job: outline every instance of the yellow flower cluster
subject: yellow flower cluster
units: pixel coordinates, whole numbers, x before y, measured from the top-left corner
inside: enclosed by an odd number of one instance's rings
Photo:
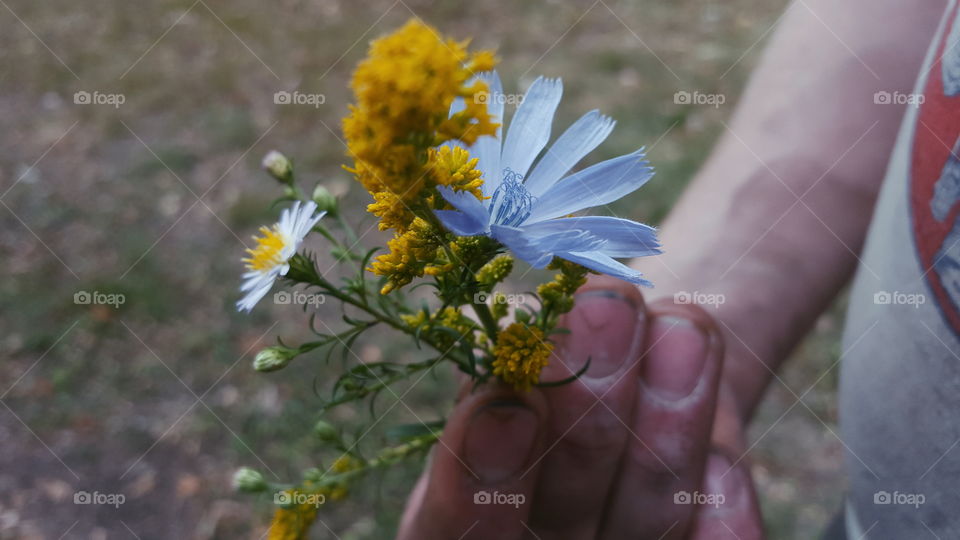
[[[489,290],[494,286],[504,280],[511,272],[513,268],[514,261],[513,257],[506,255],[500,255],[490,261],[478,270],[476,274],[476,279],[482,288]]]
[[[465,43],[441,38],[434,28],[412,19],[398,31],[372,42],[367,58],[359,64],[350,83],[357,100],[342,123],[349,154],[355,161],[351,171],[377,201],[368,210],[380,217],[386,218],[381,227],[403,230],[416,216],[416,206],[422,201],[434,173],[441,172],[440,179],[452,173],[443,170],[455,156],[461,168],[467,163],[462,155],[452,156],[430,150],[446,141],[456,139],[470,145],[481,135],[494,135],[497,126],[487,113],[485,95],[489,91],[482,80],[467,84],[474,74],[493,69],[495,57],[488,51],[469,53]],[[449,106],[458,97],[464,99],[465,109],[448,118]]]
[[[471,80],[475,74],[493,69],[494,57],[490,51],[468,52],[467,43],[442,38],[435,29],[417,20],[412,20],[399,30],[372,42],[367,58],[358,65],[351,82],[356,101],[342,124],[353,166],[349,169],[375,200],[366,209],[379,218],[380,230],[395,230],[395,237],[387,244],[390,252],[379,256],[370,268],[376,274],[388,277],[388,282],[381,292],[385,294],[445,263],[437,260],[444,233],[431,211],[448,206],[435,189],[438,184],[471,193],[481,199],[481,172],[476,169],[477,161],[464,148],[440,146],[444,142],[458,140],[469,146],[483,135],[494,135],[498,125],[492,122],[486,107],[487,84],[478,80]],[[462,110],[449,116],[450,105],[459,97],[464,101]]]
[[[538,328],[528,326],[522,323],[513,323],[500,332],[497,337],[497,343],[494,349],[493,373],[506,383],[512,385],[518,390],[525,391],[530,389],[532,385],[539,381],[539,377],[542,370],[547,364],[553,348],[552,344],[544,340],[543,332]]]
[[[483,235],[477,235],[468,237],[456,236],[449,244],[452,261],[466,267],[471,271],[474,272],[492,257],[499,245],[495,240]],[[444,270],[448,270],[453,267],[448,265]]]
[[[269,529],[268,540],[305,540],[310,527],[316,518],[318,510],[317,504],[298,504],[287,508],[279,507],[275,512]],[[290,490],[286,492],[292,499],[298,496],[298,491]]]
[[[378,275],[387,276],[388,280],[381,290],[381,294],[386,294],[411,282],[414,278],[422,276],[437,261],[438,253],[442,241],[436,228],[424,219],[416,217],[405,232],[395,235],[386,245],[390,252],[379,256],[371,264],[370,270]]]
[[[483,182],[481,178],[482,172],[476,168],[479,159],[470,157],[470,153],[463,148],[444,146],[438,149],[430,149],[428,158],[427,167],[431,178],[436,185],[448,186],[458,191],[468,191],[479,199],[483,198],[480,188]],[[435,204],[445,204],[438,196],[434,195]]]
[[[373,191],[374,202],[367,206],[367,210],[381,219],[378,225],[380,230],[394,229],[401,233],[405,232],[417,214],[417,210],[423,207],[441,209],[449,205],[432,188],[439,185],[447,186],[457,191],[468,191],[481,200],[482,171],[476,169],[478,158],[471,158],[469,152],[459,147],[452,148],[445,146],[438,149],[432,148],[428,149],[424,171],[420,176],[422,189],[416,192],[423,196],[424,201],[406,200],[392,190]]]
[[[552,281],[538,285],[537,292],[543,302],[544,310],[554,317],[567,312],[573,308],[573,295],[586,281],[588,269],[578,264],[558,258],[554,258],[547,268],[554,270],[559,270]]]
[[[319,506],[316,501],[326,499],[334,501],[342,500],[348,493],[347,483],[334,479],[330,481],[326,481],[320,484],[314,481],[309,481],[304,484],[303,490],[291,489],[285,492],[291,501],[303,499],[305,504],[295,504],[288,507],[280,507],[275,511],[268,535],[268,540],[304,540],[312,523],[316,520]],[[358,459],[345,454],[335,460],[331,467],[332,474],[340,474],[352,471],[363,467],[364,463]]]

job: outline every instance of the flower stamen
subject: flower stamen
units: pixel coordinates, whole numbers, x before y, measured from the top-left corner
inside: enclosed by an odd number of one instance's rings
[[[527,191],[523,184],[523,176],[509,169],[504,169],[504,176],[503,180],[494,193],[491,200],[491,209],[492,223],[507,226],[515,226],[520,224],[531,214],[536,198]]]

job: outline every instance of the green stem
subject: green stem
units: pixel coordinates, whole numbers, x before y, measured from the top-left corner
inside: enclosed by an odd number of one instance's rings
[[[345,303],[353,306],[361,310],[371,316],[376,320],[406,334],[417,337],[429,345],[444,356],[450,356],[453,361],[459,365],[464,365],[463,359],[457,357],[453,350],[445,350],[437,343],[425,336],[416,336],[416,332],[403,322],[384,315],[371,306],[364,302],[355,299],[349,295],[343,293],[321,277],[318,276],[319,281],[310,282],[314,285],[322,288],[327,293]],[[488,315],[493,323],[493,328],[496,329],[496,325],[488,311]]]
[[[338,222],[344,230],[347,235],[348,240],[351,246],[355,246],[359,244],[359,240],[356,235],[355,231],[353,229],[348,223],[340,212],[336,212],[336,218]],[[352,252],[352,247],[348,251]]]
[[[484,327],[492,343],[496,344],[497,336],[499,332],[499,327],[487,304],[480,302],[476,302],[473,304],[474,310]]]
[[[349,260],[352,265],[356,268],[360,268],[356,263],[357,256],[356,258],[351,249],[335,238],[329,230],[321,224],[318,224],[314,226],[313,230],[319,233],[336,246],[340,250],[341,250],[344,254],[337,258],[337,262],[342,262],[345,260]]]
[[[419,452],[425,451],[431,446],[437,442],[442,434],[443,430],[437,430],[421,436],[407,443],[398,446],[387,448],[376,457],[365,462],[363,467],[336,475],[336,480],[341,481],[352,480],[372,470],[393,465]],[[324,476],[329,478],[329,474]]]

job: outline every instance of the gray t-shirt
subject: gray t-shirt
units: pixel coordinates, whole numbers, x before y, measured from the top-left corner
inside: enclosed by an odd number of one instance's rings
[[[878,103],[913,103],[908,106],[882,189],[854,285],[845,329],[840,396],[840,421],[851,491],[846,513],[850,537],[885,538],[960,538],[960,267],[960,27],[956,0],[950,3],[929,50],[913,96],[877,93]]]

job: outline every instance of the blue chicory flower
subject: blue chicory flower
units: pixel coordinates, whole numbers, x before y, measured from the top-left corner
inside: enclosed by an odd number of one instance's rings
[[[439,186],[440,193],[457,210],[437,210],[436,215],[449,230],[461,236],[485,235],[496,239],[520,258],[537,268],[543,268],[556,256],[582,265],[595,271],[641,285],[652,286],[639,272],[614,259],[661,254],[655,228],[627,219],[605,216],[569,216],[584,209],[608,204],[638,189],[652,177],[653,173],[642,148],[632,153],[599,163],[568,176],[563,176],[610,134],[616,122],[594,110],[584,115],[561,135],[533,167],[534,162],[549,141],[553,116],[561,98],[562,84],[560,80],[540,77],[530,87],[514,115],[502,146],[500,129],[495,136],[483,136],[467,149],[478,161],[477,168],[482,172],[484,201],[471,194]],[[490,89],[486,105],[493,121],[502,123],[505,98],[497,72],[481,74]],[[461,99],[451,106],[451,115],[465,107]]]

